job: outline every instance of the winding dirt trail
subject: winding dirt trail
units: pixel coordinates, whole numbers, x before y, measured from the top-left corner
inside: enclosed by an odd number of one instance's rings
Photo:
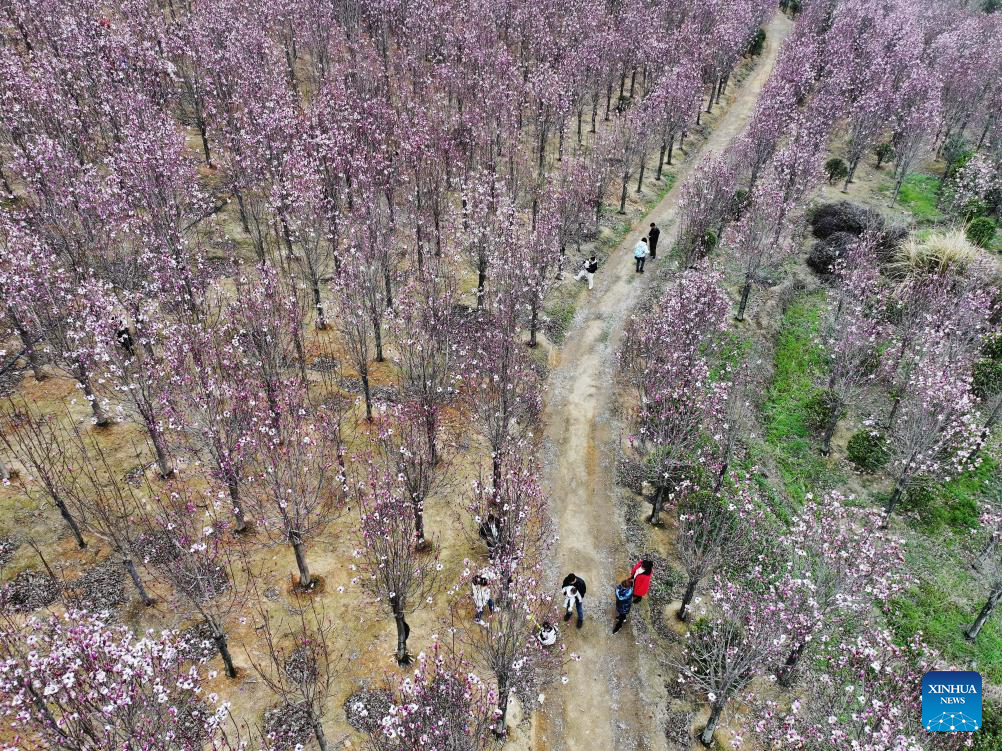
[[[649,274],[635,275],[631,250],[653,220],[663,228],[662,249],[666,254],[677,207],[678,187],[707,152],[722,150],[743,128],[776,61],[778,48],[793,24],[778,12],[767,25],[767,44],[761,59],[719,120],[706,143],[677,169],[676,186],[638,223],[597,274],[595,288],[584,303],[549,378],[545,414],[545,478],[560,536],[556,557],[559,579],[569,570],[586,579],[585,626],[577,632],[570,621],[563,630],[569,649],[582,657],[568,667],[569,682],[548,710],[532,746],[539,751],[663,751],[668,748],[655,705],[663,690],[653,658],[643,660],[629,623],[619,634],[612,636],[612,589],[616,581],[629,573],[621,509],[616,501],[614,466],[619,429],[613,410],[615,355],[627,317],[663,260],[648,263]]]

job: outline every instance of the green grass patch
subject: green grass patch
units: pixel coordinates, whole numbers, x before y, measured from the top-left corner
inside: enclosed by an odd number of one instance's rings
[[[975,642],[968,641],[962,632],[975,618],[982,603],[974,602],[968,607],[962,607],[950,600],[950,593],[942,590],[930,582],[923,581],[904,595],[891,602],[887,610],[888,623],[900,643],[908,641],[917,633],[921,632],[925,641],[942,653],[945,659],[978,670],[988,680],[997,683],[1002,679],[1002,614],[997,614],[987,622]]]
[[[898,203],[907,209],[919,222],[934,223],[942,221],[945,217],[938,207],[940,179],[934,176],[918,173],[909,173],[904,179],[898,199]],[[882,188],[883,192],[890,193],[891,188]]]
[[[980,526],[979,513],[979,502],[987,493],[989,486],[999,469],[998,461],[990,456],[986,456],[980,466],[944,483],[918,483],[907,491],[899,507],[900,514],[909,526],[930,535],[950,530],[960,535],[964,535]],[[886,504],[888,493],[874,494],[874,500],[882,505]]]
[[[824,298],[824,292],[815,292],[794,302],[786,312],[776,345],[773,381],[769,388],[763,412],[765,444],[774,458],[787,494],[799,505],[807,493],[830,487],[836,479],[826,461],[819,455],[817,441],[808,419],[808,409],[817,392],[816,381],[823,364],[823,353],[816,340]]]
[[[551,341],[558,345],[562,344],[573,322],[576,311],[576,301],[573,298],[554,302],[544,309],[547,321],[545,330]]]

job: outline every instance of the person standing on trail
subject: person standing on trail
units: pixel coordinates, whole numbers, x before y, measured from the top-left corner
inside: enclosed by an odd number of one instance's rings
[[[472,579],[472,595],[476,612],[474,621],[481,625],[485,625],[482,620],[484,609],[488,608],[493,615],[495,605],[491,597],[491,591],[486,578],[478,575]]]
[[[562,592],[564,596],[564,602],[565,610],[564,621],[566,622],[570,620],[573,608],[577,613],[577,621],[576,626],[579,630],[583,624],[583,598],[586,592],[586,585],[583,579],[573,573],[569,573],[562,582]]]
[[[593,285],[594,275],[598,268],[598,261],[596,256],[592,255],[590,258],[582,262],[581,268],[575,278],[577,281],[583,278],[587,279],[589,290],[593,289]]]
[[[634,582],[633,589],[633,604],[639,603],[643,597],[647,595],[654,566],[653,561],[644,559],[638,562],[631,571],[631,576]]]
[[[629,615],[633,602],[632,602],[634,582],[630,579],[625,579],[616,587],[615,594],[615,602],[617,617],[613,629],[613,635],[619,631]]]
[[[656,251],[660,234],[660,230],[655,223],[651,222],[648,234],[648,241],[650,253],[650,260],[656,260]]]
[[[646,237],[644,237],[636,244],[634,251],[634,255],[636,266],[636,273],[644,273],[644,266],[646,258],[648,254],[648,241]]]

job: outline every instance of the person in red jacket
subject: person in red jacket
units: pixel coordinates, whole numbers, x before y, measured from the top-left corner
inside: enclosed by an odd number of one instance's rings
[[[635,565],[631,571],[631,577],[634,581],[633,594],[633,604],[639,603],[649,590],[650,582],[654,566],[653,561],[647,560],[642,560]]]

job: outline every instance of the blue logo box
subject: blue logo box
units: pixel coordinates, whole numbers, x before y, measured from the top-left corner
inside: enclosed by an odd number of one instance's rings
[[[929,671],[924,675],[922,683],[922,726],[929,731],[974,731],[980,729],[982,722],[982,678],[979,673],[972,671]]]

